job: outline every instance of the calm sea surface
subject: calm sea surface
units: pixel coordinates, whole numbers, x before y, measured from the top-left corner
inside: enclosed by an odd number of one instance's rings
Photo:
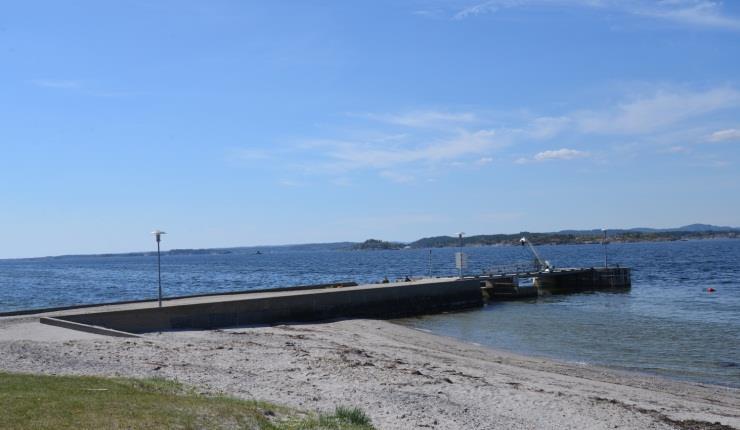
[[[633,290],[625,293],[599,293],[544,297],[529,301],[491,304],[480,310],[404,319],[402,324],[506,350],[576,362],[591,363],[685,379],[740,387],[740,239],[659,243],[609,244],[610,262],[632,267]],[[261,256],[252,251],[219,255],[164,255],[162,259],[163,282],[166,295],[181,295],[342,281],[375,282],[385,277],[423,276],[429,273],[430,250],[376,251],[293,251],[281,248],[264,248]],[[65,257],[28,260],[0,260],[0,311],[149,298],[156,296],[156,257]],[[603,248],[597,244],[571,246],[543,246],[538,249],[543,256],[558,267],[586,267],[603,265]],[[488,267],[523,262],[532,259],[522,247],[483,247],[464,249],[469,256],[469,273],[479,273]],[[434,249],[431,254],[433,276],[454,275],[454,249]],[[706,292],[709,286],[717,290],[713,293]]]

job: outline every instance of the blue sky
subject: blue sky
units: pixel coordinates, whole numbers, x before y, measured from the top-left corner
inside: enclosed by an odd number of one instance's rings
[[[149,250],[153,228],[166,229],[165,248],[209,247],[380,239],[407,240],[462,231],[484,233],[641,226],[668,227],[697,222],[740,226],[740,1],[646,0],[430,0],[354,2],[136,1],[30,1],[0,4],[0,257]]]

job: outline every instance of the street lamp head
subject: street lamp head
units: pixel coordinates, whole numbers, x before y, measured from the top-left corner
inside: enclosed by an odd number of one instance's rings
[[[166,234],[167,234],[166,232],[158,230],[154,230],[151,234],[155,236],[157,242],[160,242],[161,238],[161,235]]]

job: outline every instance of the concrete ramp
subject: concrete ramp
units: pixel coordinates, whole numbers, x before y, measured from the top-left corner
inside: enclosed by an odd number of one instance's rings
[[[183,329],[211,329],[246,325],[317,321],[341,318],[390,318],[435,313],[479,307],[483,305],[479,279],[438,278],[407,282],[302,290],[218,295],[184,298],[168,301],[160,309],[152,302],[113,306],[105,306],[52,315],[55,325],[62,325],[59,321],[71,322],[66,327],[77,329],[83,325],[126,333],[141,333]]]

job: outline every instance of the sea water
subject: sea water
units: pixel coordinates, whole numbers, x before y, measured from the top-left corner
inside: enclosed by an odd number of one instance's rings
[[[397,320],[401,324],[501,349],[576,362],[590,363],[688,380],[740,387],[740,240],[711,240],[701,241],[611,244],[606,248],[609,263],[632,267],[632,290],[625,292],[547,296],[525,301],[493,303],[476,310]],[[270,246],[257,255],[254,249],[235,250],[228,254],[162,255],[162,279],[165,296],[173,296],[345,281],[376,282],[387,276],[391,280],[408,276],[455,275],[454,254],[458,249],[415,249],[391,251],[302,250]],[[154,298],[157,291],[156,257],[150,256],[83,256],[18,260],[0,260],[0,312],[34,308]],[[525,247],[504,246],[496,247],[468,247],[468,274],[477,274],[493,266],[530,263],[531,256]],[[539,253],[557,267],[592,267],[604,265],[604,247],[598,245],[539,246]]]

